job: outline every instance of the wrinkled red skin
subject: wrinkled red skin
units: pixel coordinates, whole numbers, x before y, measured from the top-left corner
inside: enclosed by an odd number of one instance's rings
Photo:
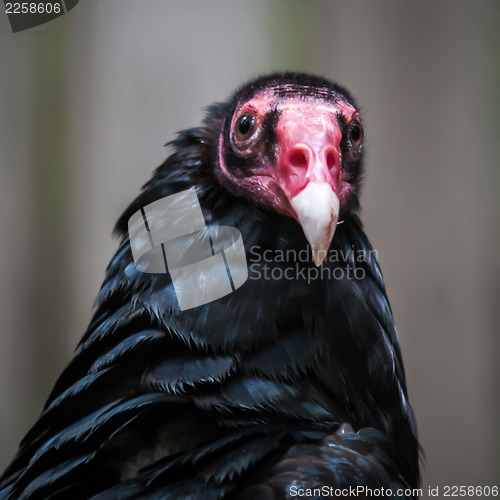
[[[278,155],[279,163],[274,175],[278,183],[289,199],[297,195],[309,182],[328,183],[337,194],[338,189],[340,170],[340,143],[342,135],[337,123],[337,119],[331,108],[305,103],[292,103],[285,103],[277,128],[279,151]]]
[[[339,198],[341,208],[351,186],[342,178],[340,145],[342,134],[338,121],[338,115],[342,114],[347,124],[354,118],[358,118],[355,108],[340,96],[337,102],[333,103],[313,98],[304,99],[293,94],[289,97],[277,97],[270,88],[255,95],[250,101],[240,103],[232,117],[230,130],[234,131],[235,124],[239,116],[246,112],[252,112],[256,117],[256,131],[248,141],[240,142],[232,134],[232,141],[240,151],[246,149],[250,151],[257,141],[262,140],[259,133],[265,115],[272,110],[277,110],[281,113],[276,128],[277,146],[277,164],[272,164],[264,157],[262,166],[253,172],[252,177],[240,178],[231,173],[225,164],[223,154],[223,138],[221,134],[219,145],[219,162],[224,177],[237,187],[238,192],[280,213],[298,218],[290,204],[290,200],[306,187],[309,182],[328,183]]]

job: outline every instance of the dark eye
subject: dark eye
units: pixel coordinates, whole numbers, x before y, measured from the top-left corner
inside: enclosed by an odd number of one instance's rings
[[[255,130],[255,117],[252,113],[246,112],[239,116],[236,122],[234,132],[235,138],[239,141],[244,141],[250,138],[253,134]]]
[[[350,141],[353,146],[359,146],[363,139],[363,130],[360,124],[357,120],[352,120],[349,129],[349,137]]]

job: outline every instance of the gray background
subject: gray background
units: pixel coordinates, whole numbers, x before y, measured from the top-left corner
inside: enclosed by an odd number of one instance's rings
[[[28,31],[12,35],[5,14],[0,20],[0,470],[10,461],[19,441],[35,419],[56,378],[68,360],[91,315],[91,307],[116,243],[110,236],[115,220],[168,152],[162,146],[177,130],[199,124],[204,105],[226,98],[236,86],[255,75],[277,69],[295,69],[322,74],[348,87],[362,105],[368,145],[367,173],[363,201],[363,217],[368,235],[379,255],[402,344],[410,393],[426,455],[425,485],[491,485],[500,483],[498,327],[499,264],[499,176],[500,3],[493,1],[253,1],[84,0],[60,19]]]

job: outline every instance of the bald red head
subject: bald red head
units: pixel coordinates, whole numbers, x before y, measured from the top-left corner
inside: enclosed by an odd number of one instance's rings
[[[343,207],[347,206],[358,176],[353,176],[352,160],[361,161],[362,131],[357,110],[346,94],[324,85],[322,80],[316,85],[301,85],[297,83],[270,84],[259,89],[244,89],[236,102],[229,124],[224,127],[219,142],[220,180],[235,193],[253,200],[261,206],[295,218],[301,225],[312,250],[317,266],[321,263],[333,237],[336,225]],[[344,155],[351,162],[346,166]]]

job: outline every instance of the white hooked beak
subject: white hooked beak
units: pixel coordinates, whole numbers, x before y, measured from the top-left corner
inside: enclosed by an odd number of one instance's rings
[[[290,200],[291,205],[295,212],[304,232],[305,236],[311,247],[315,265],[319,267],[325,258],[334,234],[338,220],[340,203],[338,197],[333,190],[329,183],[325,183],[309,182],[303,190]]]

